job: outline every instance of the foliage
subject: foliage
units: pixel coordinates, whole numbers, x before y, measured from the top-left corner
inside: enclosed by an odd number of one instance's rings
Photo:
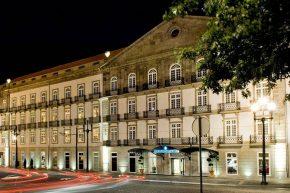
[[[181,50],[180,54],[181,58],[191,60],[201,56],[205,58],[198,68],[209,70],[203,81],[203,89],[211,89],[214,93],[218,93],[222,91],[231,92],[237,89],[243,90],[243,96],[249,96],[250,92],[247,89],[247,85],[252,82],[256,83],[262,80],[267,80],[269,89],[273,88],[278,80],[289,77],[290,67],[289,68],[290,45],[289,41],[290,37],[290,0],[191,0],[176,0],[164,16],[165,19],[171,19],[176,16],[193,15],[196,13],[204,13],[205,15],[212,16],[208,24],[208,29],[203,35],[198,44]]]
[[[213,163],[219,161],[219,155],[216,153],[210,152],[210,154],[208,158],[207,159],[209,166],[213,166]]]

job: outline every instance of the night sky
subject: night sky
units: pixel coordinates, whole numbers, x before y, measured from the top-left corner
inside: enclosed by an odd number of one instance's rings
[[[84,1],[86,0],[72,1],[28,1],[8,1],[9,3],[0,2],[0,60],[1,64],[0,77],[0,83],[4,83],[7,78],[13,78],[33,72],[91,56],[110,50],[126,47],[158,24],[162,21],[162,16],[167,8],[171,5],[172,0],[104,0]]]

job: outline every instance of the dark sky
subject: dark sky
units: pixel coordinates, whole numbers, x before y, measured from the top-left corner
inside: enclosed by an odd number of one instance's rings
[[[43,69],[98,54],[108,50],[116,49],[127,46],[162,21],[162,16],[165,11],[170,5],[173,0],[99,0],[85,1],[87,0],[69,1],[59,0],[54,2],[41,0],[35,1],[20,0],[18,1],[6,1],[10,3],[0,3],[0,83],[4,83],[7,78],[13,78]]]

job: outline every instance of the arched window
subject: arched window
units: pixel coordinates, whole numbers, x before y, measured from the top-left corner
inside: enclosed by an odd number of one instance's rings
[[[83,85],[79,85],[78,88],[78,95],[79,97],[83,97],[84,95],[84,85],[82,84]]]
[[[177,81],[181,80],[181,66],[179,64],[175,64],[171,66],[170,69],[170,81]]]
[[[99,82],[93,82],[93,87],[92,91],[93,89],[93,94],[98,94],[100,92],[99,89]]]
[[[149,70],[148,73],[148,85],[150,86],[158,84],[157,83],[157,72],[155,68],[153,68]]]
[[[42,92],[41,95],[41,102],[46,102],[46,92]]]
[[[203,78],[206,74],[207,73],[206,69],[197,69],[197,71],[196,75],[197,79],[199,79]],[[204,60],[204,58],[201,58],[197,60],[196,65],[196,69],[199,65],[200,67],[200,65]]]
[[[135,88],[136,86],[136,77],[135,73],[130,73],[128,77],[128,87],[131,88]]]
[[[52,96],[53,100],[58,100],[58,90],[54,89],[56,90],[53,90]]]
[[[117,89],[117,77],[112,77],[111,80],[111,91],[116,91]]]
[[[71,96],[71,88],[70,87],[66,87],[65,90],[65,98],[70,98]]]

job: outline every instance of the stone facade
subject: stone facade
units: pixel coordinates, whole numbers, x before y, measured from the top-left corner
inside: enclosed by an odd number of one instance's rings
[[[22,167],[25,158],[27,167],[33,159],[33,166],[37,168],[80,170],[86,169],[87,139],[86,130],[88,128],[89,170],[129,173],[148,173],[172,175],[197,175],[199,164],[197,151],[190,154],[183,153],[182,149],[198,147],[198,139],[192,130],[192,124],[197,116],[201,115],[209,119],[210,131],[201,138],[203,147],[217,151],[220,159],[212,164],[216,176],[244,176],[258,177],[261,157],[261,124],[254,120],[254,116],[250,109],[251,104],[262,96],[266,96],[275,102],[278,108],[267,125],[267,148],[268,172],[270,177],[286,177],[288,173],[288,124],[289,116],[287,112],[289,104],[285,105],[284,96],[290,90],[284,79],[268,94],[263,83],[248,86],[253,95],[247,99],[243,98],[240,91],[229,94],[222,93],[218,95],[211,92],[203,92],[199,90],[203,73],[196,70],[196,61],[177,61],[177,52],[181,48],[196,44],[201,35],[206,30],[207,17],[185,17],[163,22],[126,48],[112,52],[108,58],[102,55],[67,64],[15,79],[10,84],[2,85],[0,93],[1,117],[0,122],[1,128],[0,165],[13,166],[15,162],[16,140],[18,145],[18,159]],[[156,155],[151,151],[161,147],[178,149],[179,153]],[[208,159],[210,152],[203,151],[203,172],[209,173]]]

